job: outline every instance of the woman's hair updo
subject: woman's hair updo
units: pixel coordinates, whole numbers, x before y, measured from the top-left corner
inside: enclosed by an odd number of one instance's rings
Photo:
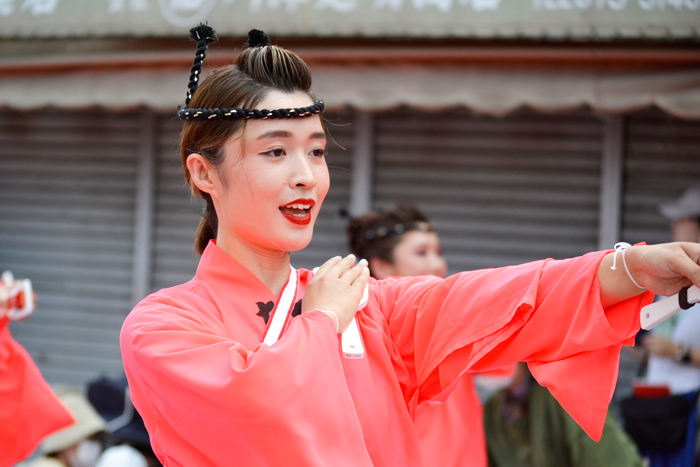
[[[394,249],[401,241],[405,233],[412,231],[435,232],[433,225],[426,216],[410,203],[406,202],[395,203],[388,211],[373,211],[351,220],[348,227],[349,247],[352,253],[359,258],[364,258],[368,260],[372,258],[380,258],[390,263],[394,262],[393,253]]]
[[[199,84],[188,103],[188,108],[238,108],[255,109],[271,90],[277,90],[288,93],[299,92],[307,93],[311,99],[316,100],[310,93],[312,79],[310,70],[304,61],[295,53],[271,44],[265,34],[253,29],[249,34],[249,41],[235,63],[213,71]],[[220,166],[224,159],[223,145],[229,137],[244,127],[246,120],[223,121],[218,119],[200,120],[193,119],[184,121],[180,142],[182,166],[185,179],[191,189],[193,196],[198,196],[204,199],[206,204],[204,214],[197,233],[194,250],[201,255],[209,241],[216,238],[218,226],[218,218],[210,195],[199,190],[192,182],[186,163],[188,156],[192,153],[199,153],[214,167]]]

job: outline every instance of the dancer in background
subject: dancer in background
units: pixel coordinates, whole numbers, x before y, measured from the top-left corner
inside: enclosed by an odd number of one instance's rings
[[[373,211],[349,221],[348,230],[349,247],[351,252],[359,258],[367,259],[371,277],[379,280],[392,276],[409,276],[432,275],[444,278],[447,273],[447,264],[444,258],[438,235],[434,226],[425,215],[410,203],[400,202],[385,211]]]
[[[389,277],[432,275],[443,278],[447,275],[447,266],[436,229],[426,216],[410,203],[400,202],[385,211],[373,211],[349,221],[348,232],[350,251],[359,258],[365,258],[368,262],[371,276],[379,280]],[[439,466],[487,467],[487,459],[483,423],[483,409],[478,392],[479,381],[489,380],[489,388],[507,386],[515,370],[513,366],[484,374],[465,373],[450,389],[448,396],[425,401],[417,406],[413,418],[421,441],[426,467]]]
[[[57,398],[24,348],[12,338],[8,325],[11,315],[23,319],[27,317],[20,313],[12,313],[20,309],[32,309],[36,297],[30,292],[21,299],[21,294],[16,294],[10,291],[13,286],[14,278],[6,272],[0,282],[0,467],[9,467],[30,456],[44,438],[51,433],[74,423],[74,419],[67,407]],[[31,301],[29,308],[26,301]]]
[[[565,260],[546,260],[510,267],[459,273],[444,279],[434,276],[370,279],[366,261],[351,257],[330,259],[315,272],[290,268],[290,252],[304,248],[311,240],[314,223],[330,185],[325,157],[326,137],[321,119],[324,103],[310,94],[311,71],[297,55],[273,44],[259,31],[251,31],[247,46],[234,65],[220,67],[201,80],[201,67],[208,44],[217,40],[212,29],[203,25],[191,31],[197,50],[184,107],[177,114],[185,120],[180,143],[184,173],[193,193],[206,199],[206,211],[194,245],[202,256],[195,277],[187,283],[152,294],[135,307],[122,326],[121,347],[132,398],[148,429],[155,452],[165,466],[348,466],[424,466],[422,449],[414,418],[419,404],[441,399],[465,371],[487,371],[527,360],[534,377],[547,387],[591,437],[599,439],[615,383],[621,346],[631,341],[638,330],[640,309],[657,293],[673,294],[691,283],[700,284],[700,245],[686,243],[632,247],[619,252],[603,251]]]

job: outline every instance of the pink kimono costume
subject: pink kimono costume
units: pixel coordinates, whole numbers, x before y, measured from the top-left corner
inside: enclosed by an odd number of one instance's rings
[[[24,348],[13,339],[7,326],[9,318],[0,318],[0,467],[9,467],[29,456],[46,436],[58,430],[74,423],[73,415],[53,392]]]
[[[517,266],[459,273],[444,279],[431,276],[396,278],[370,282],[368,304],[355,315],[365,349],[364,358],[352,359],[343,356],[333,320],[319,310],[293,314],[283,334],[272,346],[261,342],[268,315],[278,297],[247,270],[210,241],[192,281],[148,296],[126,318],[121,335],[121,349],[134,403],[144,419],[156,455],[166,467],[251,466],[417,467],[425,465],[416,419],[423,405],[445,400],[467,371],[488,371],[527,360],[534,377],[549,390],[592,438],[599,439],[616,381],[621,345],[630,344],[639,328],[639,309],[653,300],[651,292],[603,310],[596,272],[605,251],[566,260],[545,260]],[[299,269],[298,298],[313,274]],[[441,431],[436,440],[460,435]],[[425,459],[439,459],[439,453],[426,453]]]

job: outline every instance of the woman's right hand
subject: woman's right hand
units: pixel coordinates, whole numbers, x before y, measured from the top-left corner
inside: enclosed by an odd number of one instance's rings
[[[314,310],[331,311],[338,317],[338,329],[341,334],[350,323],[355,314],[370,275],[367,261],[363,259],[354,268],[355,256],[350,255],[342,259],[338,257],[332,258],[322,265],[308,284],[302,302],[302,312]],[[336,319],[331,313],[327,313],[335,323]]]

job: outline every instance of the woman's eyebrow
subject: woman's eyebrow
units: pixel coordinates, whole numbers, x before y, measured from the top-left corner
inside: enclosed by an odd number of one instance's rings
[[[261,134],[254,139],[259,140],[271,138],[290,138],[294,135],[289,131],[283,130],[272,130]],[[314,132],[309,136],[309,140],[318,139],[326,140],[326,136],[324,132]]]
[[[291,132],[283,130],[274,130],[263,133],[256,138],[256,140],[271,138],[283,137],[288,138],[292,136]]]

